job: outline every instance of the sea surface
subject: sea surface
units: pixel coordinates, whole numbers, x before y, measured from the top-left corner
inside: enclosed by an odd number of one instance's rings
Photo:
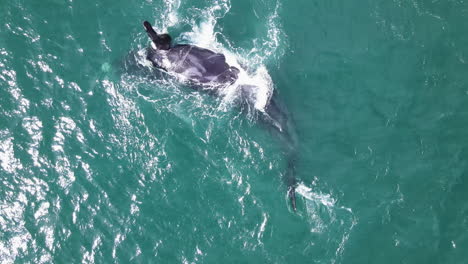
[[[445,263],[468,263],[468,1],[389,0],[383,1],[287,0],[0,0],[0,263]],[[144,65],[145,49],[150,43],[142,25],[143,20],[149,20],[159,33],[169,32],[177,43],[189,43],[224,53],[230,63],[240,65],[245,83],[255,84],[253,108],[246,112],[239,104],[239,87],[229,87],[218,97],[194,89],[177,78],[133,72],[125,65],[130,55]],[[286,108],[296,139],[297,212],[292,211],[283,179],[289,162],[279,139],[259,117],[273,94]]]

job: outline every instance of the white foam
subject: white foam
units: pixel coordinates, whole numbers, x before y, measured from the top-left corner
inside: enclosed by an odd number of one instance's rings
[[[336,256],[340,256],[351,231],[356,224],[357,220],[354,215],[352,209],[344,206],[337,205],[337,201],[330,194],[318,192],[307,186],[303,183],[300,183],[296,188],[296,193],[304,198],[305,198],[306,211],[310,226],[310,231],[313,233],[324,233],[333,230],[342,234],[342,238],[337,247],[336,252]]]
[[[336,202],[335,199],[332,198],[330,194],[326,194],[316,193],[312,191],[312,188],[308,187],[302,183],[297,186],[296,191],[299,194],[305,198],[310,201],[317,202],[327,207],[328,208],[330,208],[334,206]]]
[[[273,90],[273,83],[265,65],[261,64],[264,58],[254,57],[249,60],[247,57],[226,48],[217,41],[215,28],[217,21],[214,11],[221,9],[221,6],[211,8],[207,15],[205,20],[199,25],[193,26],[193,31],[183,34],[183,38],[189,40],[189,42],[197,46],[210,49],[225,55],[228,64],[239,69],[240,71],[237,81],[232,85],[227,87],[222,91],[223,99],[222,107],[226,107],[240,95],[242,89],[249,89],[249,95],[255,109],[263,112],[271,97]],[[258,48],[254,47],[249,53],[255,52]],[[269,23],[269,27],[276,27],[274,23]],[[242,65],[248,65],[252,68],[248,69]],[[264,52],[269,55],[272,52]],[[270,29],[271,30],[275,31],[275,29]]]

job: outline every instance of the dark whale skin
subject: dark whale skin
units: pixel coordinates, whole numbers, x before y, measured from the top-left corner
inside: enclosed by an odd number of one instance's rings
[[[191,82],[202,84],[224,84],[228,85],[233,83],[238,79],[239,70],[235,67],[231,66],[226,63],[226,59],[224,55],[210,50],[191,45],[181,44],[173,47],[168,50],[158,50],[151,47],[148,48],[147,59],[156,67],[172,73],[176,73],[182,76]]]

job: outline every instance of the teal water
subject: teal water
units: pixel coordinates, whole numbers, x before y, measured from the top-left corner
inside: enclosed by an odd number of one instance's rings
[[[264,0],[260,1],[198,0],[69,1],[51,0],[38,1],[0,0],[0,263],[466,263],[468,242],[468,142],[465,138],[468,130],[468,64],[468,4],[461,1],[364,1],[357,3],[338,1],[304,1]],[[291,211],[282,179],[287,161],[280,144],[254,115],[241,113],[235,103],[235,91],[220,98],[197,92],[171,79],[160,80],[130,74],[123,69],[122,62],[130,52],[144,49],[149,43],[140,23],[148,19],[159,31],[168,30],[179,42],[189,42],[227,52],[251,71],[249,76],[260,85],[258,100],[274,90],[291,115],[299,143],[297,151],[298,212]]]

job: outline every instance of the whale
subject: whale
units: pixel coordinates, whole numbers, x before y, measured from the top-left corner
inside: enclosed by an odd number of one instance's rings
[[[189,83],[194,87],[208,87],[215,90],[219,87],[225,87],[234,84],[237,80],[241,71],[237,68],[228,64],[224,55],[211,50],[188,44],[172,44],[172,39],[169,34],[157,34],[153,27],[148,21],[144,21],[143,25],[148,36],[153,41],[147,49],[146,59],[156,68],[168,73],[179,77]],[[297,144],[291,128],[287,112],[274,92],[269,102],[265,107],[260,116],[265,123],[270,124],[273,129],[271,130],[282,143],[283,148],[287,156],[287,171],[283,176],[283,180],[288,189],[287,193],[293,210],[296,211],[296,200],[295,189],[297,184],[295,174],[295,165],[297,158]],[[244,85],[241,89],[242,93],[249,97],[248,94],[252,87],[248,85]]]
[[[196,84],[216,86],[219,85],[228,85],[233,83],[238,79],[239,70],[235,67],[228,65],[223,54],[214,52],[210,50],[192,45],[184,44],[178,44],[171,47],[171,37],[167,34],[162,34],[158,35],[154,30],[149,22],[145,20],[144,26],[148,35],[153,42],[154,46],[149,48],[146,59],[150,61],[155,67],[170,73],[176,74],[189,82]]]

